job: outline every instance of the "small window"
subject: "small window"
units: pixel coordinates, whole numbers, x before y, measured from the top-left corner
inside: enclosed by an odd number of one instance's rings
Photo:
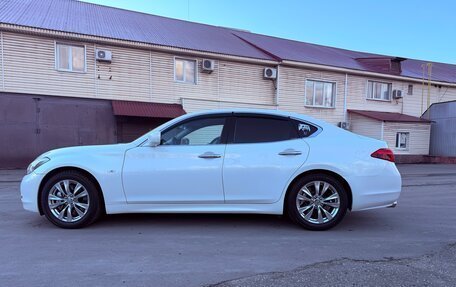
[[[398,149],[405,150],[409,148],[409,141],[410,133],[408,132],[398,132],[396,135],[396,148]]]
[[[64,44],[56,44],[56,69],[61,71],[80,72],[85,72],[86,67],[85,66],[85,46],[76,46]]]
[[[293,119],[292,123],[293,127],[297,132],[299,138],[303,138],[308,137],[315,133],[318,129],[318,128],[310,124],[305,122],[295,121]]]
[[[272,142],[288,140],[293,138],[297,138],[297,132],[292,128],[292,124],[288,119],[244,117],[238,117],[236,120],[234,138],[234,143],[255,143]]]
[[[367,98],[369,99],[378,100],[389,101],[391,100],[391,96],[392,84],[390,83],[372,81],[368,81]]]
[[[413,85],[411,84],[409,85],[408,86],[408,90],[407,94],[409,95],[413,95]]]
[[[175,81],[179,82],[196,84],[196,66],[197,68],[196,60],[187,60],[185,59],[175,58],[175,74],[174,72]]]
[[[332,82],[317,81],[311,80],[306,80],[305,101],[305,105],[308,106],[320,107],[333,108],[335,105],[335,94],[336,84]]]
[[[225,118],[203,118],[189,121],[174,127],[162,133],[161,137],[162,139],[162,145],[199,145],[220,144],[223,130],[225,125]]]

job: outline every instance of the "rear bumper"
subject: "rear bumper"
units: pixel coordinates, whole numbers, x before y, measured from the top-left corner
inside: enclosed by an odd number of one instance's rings
[[[33,172],[23,177],[20,185],[21,199],[24,209],[30,211],[35,212],[39,212],[38,203],[38,196],[39,186],[44,175],[40,175]]]
[[[356,183],[352,187],[353,202],[352,207],[352,211],[356,211],[395,206],[400,196],[402,183],[401,176],[394,163],[387,163],[383,169],[377,173],[361,176],[357,176],[356,180],[352,181]]]
[[[355,206],[355,199],[353,204],[352,211],[357,211],[373,209],[379,208],[390,207],[395,207],[400,196],[400,190],[395,192],[386,192],[359,196],[357,200],[357,204]]]

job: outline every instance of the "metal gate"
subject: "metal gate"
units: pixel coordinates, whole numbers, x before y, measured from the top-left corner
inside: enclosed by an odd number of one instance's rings
[[[18,94],[0,93],[0,168],[23,168],[38,155],[49,150],[62,147],[82,145],[116,143],[116,122],[113,115],[110,101],[46,96],[37,96]]]

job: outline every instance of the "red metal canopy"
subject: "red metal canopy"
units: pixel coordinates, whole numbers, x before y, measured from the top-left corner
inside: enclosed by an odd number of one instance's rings
[[[369,118],[381,121],[390,122],[403,122],[426,123],[430,123],[430,121],[416,117],[399,113],[387,112],[370,111],[358,110],[351,110],[351,109],[347,111],[354,114],[356,114],[361,115]]]
[[[177,104],[150,103],[143,102],[125,101],[121,101],[113,100],[112,103],[113,111],[114,115],[119,116],[151,117],[152,118],[175,118],[182,115],[186,113],[181,105]]]

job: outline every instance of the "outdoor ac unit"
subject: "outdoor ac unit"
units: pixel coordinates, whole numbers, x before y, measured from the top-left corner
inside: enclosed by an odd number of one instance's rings
[[[348,122],[339,122],[338,126],[343,129],[348,130],[350,127],[350,123]]]
[[[277,77],[277,69],[273,68],[264,68],[264,75],[263,75],[265,79],[276,79]]]
[[[398,99],[402,98],[402,91],[400,90],[393,90],[393,99]]]
[[[110,62],[112,61],[112,52],[107,50],[97,49],[96,50],[96,59],[97,61]]]
[[[214,71],[215,67],[215,61],[213,60],[207,59],[203,59],[202,62],[202,72],[208,73],[212,73]]]

